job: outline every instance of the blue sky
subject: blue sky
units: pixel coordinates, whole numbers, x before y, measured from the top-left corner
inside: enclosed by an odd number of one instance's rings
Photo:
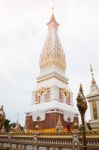
[[[89,93],[91,78],[89,65],[92,64],[94,71],[94,75],[98,85],[99,85],[99,31],[99,0],[40,0],[20,0],[0,0],[0,105],[3,104],[5,109],[7,118],[15,122],[17,118],[17,114],[19,113],[19,122],[24,125],[25,113],[32,100],[32,94],[33,88],[36,84],[36,79],[39,75],[39,56],[45,40],[47,32],[47,28],[46,24],[49,20],[52,12],[51,8],[54,6],[55,8],[54,12],[57,22],[60,24],[59,29],[59,35],[66,55],[67,67],[66,71],[66,75],[69,79],[69,85],[74,95],[74,105],[75,103],[79,87],[79,84],[82,83],[83,85],[85,96]],[[86,116],[87,120],[90,119],[89,108]]]

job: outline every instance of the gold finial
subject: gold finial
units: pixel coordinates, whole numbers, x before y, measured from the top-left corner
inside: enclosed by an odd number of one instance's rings
[[[48,25],[48,29],[56,28],[57,29],[59,25],[56,20],[54,14],[54,7],[52,7],[52,14],[50,20],[47,24]],[[53,23],[54,21],[54,25]]]
[[[90,63],[90,70],[92,78],[92,84],[95,84],[96,82],[94,78],[94,75],[92,65]]]
[[[52,14],[54,14],[54,7],[52,7]]]
[[[80,85],[79,91],[82,93],[83,93],[83,88],[81,82]]]
[[[90,66],[90,70],[92,77],[93,78],[94,78],[93,69],[91,63]]]

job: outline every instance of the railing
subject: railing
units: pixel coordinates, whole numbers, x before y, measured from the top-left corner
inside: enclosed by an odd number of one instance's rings
[[[2,150],[4,149],[8,150],[6,149],[15,150],[32,150],[34,148],[35,150],[38,149],[36,150],[41,150],[40,147],[42,147],[42,146],[46,148],[52,147],[54,148],[53,150],[56,148],[59,149],[65,148],[63,149],[66,150],[67,147],[70,150],[72,150],[73,144],[72,134],[60,134],[54,135],[50,134],[46,135],[42,134],[44,135],[36,134],[35,135],[29,134],[0,134],[0,148],[1,146]],[[99,135],[97,131],[97,133],[93,132],[88,132],[87,135],[87,144],[88,150],[99,150]],[[79,139],[80,150],[84,150],[82,148],[82,134],[81,136],[80,134]],[[50,150],[49,148],[48,150]]]

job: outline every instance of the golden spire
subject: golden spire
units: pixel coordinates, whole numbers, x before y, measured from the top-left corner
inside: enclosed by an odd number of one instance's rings
[[[52,15],[49,22],[47,23],[48,27],[49,30],[53,28],[58,29],[59,24],[57,22],[54,15],[54,7],[52,7]]]
[[[63,126],[60,118],[60,114],[59,113],[58,123],[57,121],[56,129],[58,130],[62,130],[63,128]]]
[[[48,34],[46,40],[46,41],[43,48],[41,52],[40,59],[40,69],[44,69],[50,67],[57,67],[63,71],[64,72],[65,72],[66,66],[66,64],[65,55],[62,47],[61,44],[60,40],[58,36],[58,30],[57,32],[58,26],[59,25],[56,21],[54,14],[53,10],[54,11],[52,8],[52,15],[50,20],[47,25],[48,25]]]
[[[18,112],[17,114],[17,119],[15,127],[13,128],[13,132],[17,133],[21,133],[22,131],[21,132],[21,127],[20,127],[18,118],[19,114]]]

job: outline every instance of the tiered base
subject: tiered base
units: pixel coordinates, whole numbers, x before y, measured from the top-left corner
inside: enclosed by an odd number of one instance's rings
[[[73,122],[70,122],[70,120],[66,121],[68,122],[64,121],[63,114],[62,114],[58,112],[54,112],[52,113],[46,113],[46,116],[44,121],[40,121],[40,118],[37,119],[37,121],[33,121],[32,119],[32,115],[26,115],[26,128],[29,130],[34,130],[38,127],[40,129],[47,129],[56,128],[59,118],[60,118],[61,123],[63,127],[64,128],[68,128],[73,129],[74,127],[74,122],[79,122],[78,121],[78,119],[76,116],[73,121]]]

